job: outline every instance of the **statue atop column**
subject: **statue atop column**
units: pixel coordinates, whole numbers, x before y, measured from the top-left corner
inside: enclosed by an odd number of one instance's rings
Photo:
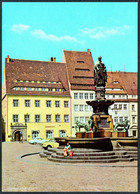
[[[107,75],[106,68],[103,62],[101,61],[102,57],[100,56],[99,55],[98,60],[99,61],[95,62],[94,73],[94,82],[95,80],[94,84],[95,82],[95,87],[105,87],[107,80]]]

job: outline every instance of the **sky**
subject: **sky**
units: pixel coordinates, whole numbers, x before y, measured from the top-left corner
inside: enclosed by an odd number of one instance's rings
[[[68,2],[59,2],[55,3],[49,2],[44,3],[40,2],[32,3],[18,2],[3,2],[2,5],[2,74],[4,70],[5,57],[10,56],[10,58],[19,59],[39,60],[44,61],[50,61],[50,57],[56,57],[56,62],[62,62],[63,53],[63,49],[75,51],[86,51],[90,48],[94,62],[98,61],[98,56],[102,56],[102,59],[108,71],[116,71],[137,72],[138,62],[138,11],[138,4],[135,2],[124,2],[119,3],[115,2],[110,3],[108,2]]]

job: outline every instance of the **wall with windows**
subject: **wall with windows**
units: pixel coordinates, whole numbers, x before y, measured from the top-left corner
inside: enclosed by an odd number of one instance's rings
[[[130,136],[134,136],[138,137],[138,116],[137,118],[138,112],[138,103],[136,102],[131,102],[129,103],[130,117]]]
[[[95,99],[95,93],[94,91],[84,90],[72,90],[71,93],[71,97],[72,97],[71,101],[71,105],[72,121],[72,135],[74,138],[75,134],[75,128],[74,130],[75,121],[78,120],[83,123],[86,123],[91,115],[93,114],[93,110],[92,107],[87,105],[86,101],[91,101]]]
[[[12,96],[8,96],[8,120],[7,131],[8,131],[6,140],[10,142],[10,138],[8,138],[8,135],[12,135],[11,132],[11,124],[19,123],[23,124],[27,123],[27,140],[29,140],[36,136],[37,137],[47,138],[63,136],[70,136],[71,134],[71,124],[70,103],[70,97],[50,96],[16,96],[10,95]]]
[[[115,123],[121,122],[125,120],[125,119],[129,120],[130,119],[129,114],[129,103],[127,102],[115,102],[114,104],[109,107],[109,113],[112,117],[113,119],[113,123],[115,126]]]

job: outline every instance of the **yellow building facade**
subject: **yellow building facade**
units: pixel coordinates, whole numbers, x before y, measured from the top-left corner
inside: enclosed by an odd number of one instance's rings
[[[6,141],[17,140],[18,136],[17,132],[18,133],[22,132],[24,137],[25,138],[23,139],[28,141],[36,136],[36,137],[40,137],[45,139],[48,138],[70,136],[71,132],[71,126],[70,105],[70,97],[66,97],[38,96],[8,96],[7,118],[8,122],[7,127]],[[60,103],[60,107],[56,107],[56,102]],[[28,101],[31,104],[27,107],[25,106]],[[19,102],[17,106],[13,106],[15,102]],[[51,106],[47,107],[47,106],[47,102],[49,102]],[[38,101],[38,105],[36,104]]]
[[[5,69],[3,82],[2,97],[2,114],[5,126],[5,141],[19,141],[22,139],[25,141],[38,137],[45,139],[50,138],[71,136],[71,99],[66,70],[66,65],[63,63],[49,62],[22,60],[12,59],[8,56],[5,60]]]

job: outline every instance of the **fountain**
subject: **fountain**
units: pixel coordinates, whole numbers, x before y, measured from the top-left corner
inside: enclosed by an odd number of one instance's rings
[[[105,95],[105,87],[107,80],[107,75],[106,68],[103,62],[101,61],[102,57],[99,57],[97,62],[95,62],[94,75],[94,82],[96,90],[95,93],[95,100],[85,102],[89,105],[92,106],[93,110],[93,116],[92,114],[93,120],[94,124],[95,123],[97,130],[96,134],[95,132],[94,135],[96,137],[111,137],[111,131],[113,131],[113,120],[111,116],[110,114],[109,116],[108,110],[109,106],[113,104],[115,102],[111,100],[106,100]]]
[[[85,124],[78,121],[75,124],[75,129],[79,128],[79,132],[77,129],[76,132],[76,138],[72,137],[62,138],[59,137],[54,139],[59,143],[60,146],[64,146],[66,143],[66,141],[70,141],[70,144],[75,148],[87,148],[107,150],[112,150],[113,148],[111,141],[109,137],[111,136],[111,131],[113,131],[113,121],[112,117],[108,113],[108,107],[114,103],[114,101],[108,100],[106,100],[105,95],[105,87],[107,80],[107,75],[106,68],[104,64],[101,60],[103,58],[99,57],[97,62],[95,64],[95,68],[94,72],[95,78],[94,76],[96,90],[95,93],[95,100],[85,102],[89,105],[93,107],[93,113],[88,122],[88,124]],[[85,132],[80,132],[81,127],[85,128]]]
[[[105,87],[107,80],[107,75],[106,68],[104,64],[101,60],[103,58],[99,57],[97,62],[95,64],[94,76],[96,90],[95,93],[95,100],[85,102],[93,108],[93,113],[89,120],[87,124],[76,121],[75,125],[76,133],[76,137],[62,137],[64,138],[58,137],[54,139],[59,143],[59,148],[50,148],[42,153],[40,153],[40,157],[47,157],[48,160],[56,162],[83,163],[104,163],[124,161],[133,161],[135,158],[137,161],[137,148],[130,149],[124,149],[115,147],[114,149],[110,138],[113,133],[113,120],[111,116],[108,112],[109,106],[115,102],[105,98]],[[63,149],[67,141],[71,144],[73,155],[72,157],[65,157]],[[86,132],[81,132],[79,128],[84,128]]]

